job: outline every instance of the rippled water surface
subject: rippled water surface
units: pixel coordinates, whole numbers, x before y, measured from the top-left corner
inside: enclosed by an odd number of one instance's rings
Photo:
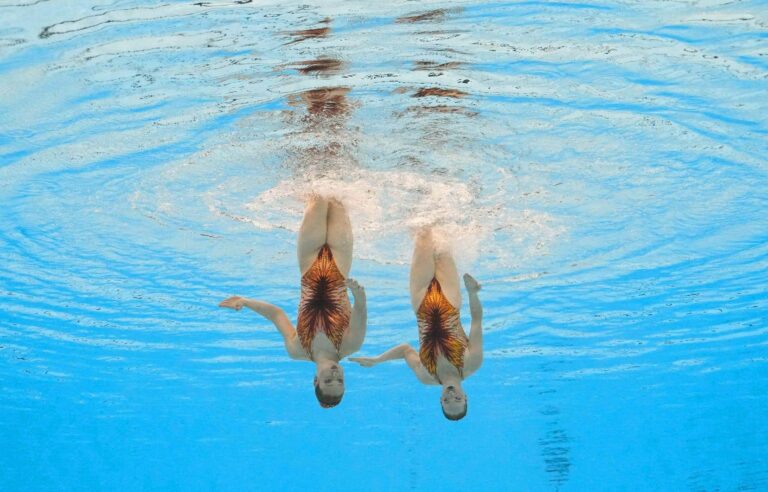
[[[768,5],[765,1],[469,2],[183,2],[0,0],[0,489],[17,490],[768,490],[768,117]],[[288,360],[275,328],[255,314],[218,309],[218,301],[235,293],[273,301],[295,318],[300,286],[295,251],[304,198],[315,190],[344,197],[356,236],[352,275],[367,287],[370,325],[361,354],[374,355],[401,341],[418,342],[407,286],[412,229],[435,222],[460,265],[483,283],[486,358],[482,369],[466,382],[469,416],[457,423],[442,418],[436,388],[421,386],[402,363],[367,369],[346,363],[347,392],[340,407],[320,409],[312,389],[313,365]]]

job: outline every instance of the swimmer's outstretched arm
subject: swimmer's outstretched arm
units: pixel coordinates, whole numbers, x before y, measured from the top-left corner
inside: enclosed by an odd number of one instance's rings
[[[400,359],[405,359],[409,363],[409,357],[411,358],[415,357],[416,362],[420,363],[417,352],[409,345],[405,343],[394,347],[376,357],[353,357],[348,360],[356,362],[365,367],[372,367],[377,364],[388,361]]]
[[[371,367],[379,363],[399,359],[405,359],[406,362],[420,381],[425,384],[438,384],[436,380],[429,374],[423,366],[420,360],[419,355],[410,345],[405,343],[394,347],[376,357],[357,357],[351,358],[348,360],[356,362],[365,367]]]
[[[367,303],[366,294],[363,286],[359,284],[356,280],[349,278],[345,283],[350,290],[354,299],[354,304],[350,319],[349,331],[342,343],[342,356],[344,356],[357,352],[364,341],[367,324]]]
[[[483,357],[483,344],[482,321],[483,310],[478,295],[481,286],[470,274],[464,274],[463,278],[468,295],[471,317],[471,326],[470,330],[467,366],[467,375],[477,370],[482,363]]]
[[[247,307],[273,322],[273,323],[283,337],[286,349],[290,357],[294,359],[309,359],[301,348],[294,328],[283,310],[276,306],[265,302],[237,296],[233,296],[219,303],[219,307],[224,307],[233,309],[239,311],[243,306]]]

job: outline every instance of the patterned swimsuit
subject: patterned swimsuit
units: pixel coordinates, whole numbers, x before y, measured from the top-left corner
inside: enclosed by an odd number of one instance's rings
[[[307,272],[301,278],[301,300],[298,313],[297,332],[301,345],[310,357],[312,357],[311,345],[314,338],[318,332],[324,332],[339,353],[344,333],[349,324],[351,308],[344,277],[335,262],[330,247],[326,244],[320,249],[317,258]]]
[[[463,380],[464,353],[468,346],[468,340],[460,326],[459,310],[450,303],[444,294],[440,285],[436,278],[433,278],[417,312],[417,321],[419,329],[420,343],[419,355],[422,364],[429,373],[439,381],[437,374],[437,365],[438,355],[442,354],[458,371]]]

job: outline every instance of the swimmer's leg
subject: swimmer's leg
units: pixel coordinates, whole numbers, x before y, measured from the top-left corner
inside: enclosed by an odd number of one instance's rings
[[[461,309],[461,298],[458,272],[453,257],[448,251],[437,253],[435,263],[436,267],[436,271],[435,275],[447,300],[457,309]],[[459,329],[463,332],[463,328],[459,322]]]
[[[317,257],[319,251],[326,242],[327,236],[327,226],[328,204],[327,199],[316,195],[309,198],[302,223],[299,231],[298,240],[298,256],[299,266],[302,276],[311,267]]]
[[[417,233],[410,273],[410,291],[413,310],[417,312],[432,280],[435,276],[435,249],[431,229],[423,229]]]
[[[461,299],[459,283],[459,278],[456,266],[452,255],[448,252],[441,252],[436,254],[435,265],[435,276],[440,284],[443,292],[447,299],[455,308],[460,309],[461,305]]]
[[[327,230],[327,237],[326,241],[331,249],[335,261],[343,276],[347,278],[352,264],[353,240],[351,224],[347,213],[343,205],[337,199],[330,199],[328,203]]]

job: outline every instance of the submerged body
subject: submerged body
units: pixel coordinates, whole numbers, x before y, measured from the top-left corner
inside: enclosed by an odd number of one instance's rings
[[[339,403],[344,393],[343,371],[339,363],[342,358],[359,350],[364,339],[367,320],[365,291],[357,282],[348,278],[352,255],[352,236],[350,223],[345,210],[339,201],[315,196],[309,201],[299,233],[298,256],[301,279],[301,297],[295,329],[282,309],[266,302],[235,296],[220,302],[220,306],[238,310],[246,306],[272,321],[283,337],[287,353],[292,359],[316,362],[315,393],[322,407],[331,407]],[[353,307],[350,302],[347,289],[351,291],[355,301]]]
[[[470,336],[466,336],[460,321],[461,300],[458,273],[452,257],[447,253],[438,251],[433,240],[431,231],[425,230],[417,237],[411,269],[410,282],[411,303],[417,320],[420,345],[418,352],[407,344],[398,345],[376,357],[350,358],[366,367],[390,360],[404,359],[422,384],[443,386],[441,405],[447,418],[457,420],[466,415],[467,399],[461,386],[462,381],[476,371],[482,363],[482,309],[477,294],[480,288],[476,280],[468,274],[464,274],[464,282],[468,293],[472,320]]]

